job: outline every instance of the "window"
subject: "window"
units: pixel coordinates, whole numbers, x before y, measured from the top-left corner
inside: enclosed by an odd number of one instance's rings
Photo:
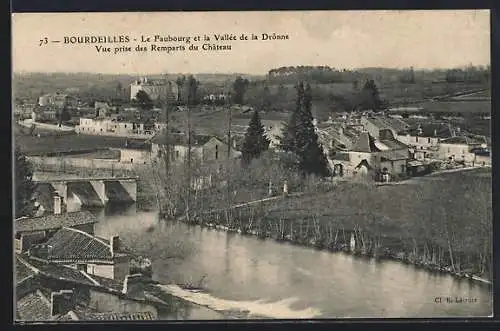
[[[405,165],[404,164],[400,166],[401,168],[401,173],[404,173],[405,171]]]
[[[215,159],[218,159],[218,145],[216,145],[215,148]]]
[[[431,141],[431,138],[428,138],[428,142],[430,145]]]
[[[180,157],[180,153],[177,149],[175,152],[175,157],[178,158]]]
[[[124,128],[127,128],[127,125],[125,123]]]
[[[132,159],[131,157],[130,162],[133,163],[133,158]]]

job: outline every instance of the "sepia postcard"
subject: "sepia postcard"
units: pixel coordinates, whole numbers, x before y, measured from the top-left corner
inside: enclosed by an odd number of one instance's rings
[[[456,318],[491,317],[493,307],[491,125],[490,12],[486,10],[421,10],[417,11],[339,11],[31,13],[12,14],[14,201],[13,229],[14,319],[17,323],[87,321],[334,319],[359,318]]]

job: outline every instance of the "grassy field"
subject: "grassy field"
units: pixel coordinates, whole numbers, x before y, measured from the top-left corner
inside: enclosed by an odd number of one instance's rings
[[[83,158],[102,159],[120,159],[120,151],[116,150],[101,150],[95,152],[70,155],[68,157],[79,158]]]
[[[470,270],[477,274],[491,276],[492,192],[491,169],[485,168],[437,174],[413,179],[396,185],[380,186],[365,182],[341,182],[324,186],[306,189],[302,195],[271,201],[263,202],[255,206],[238,208],[231,212],[231,219],[244,224],[251,218],[266,230],[272,238],[278,236],[278,228],[286,234],[293,232],[298,243],[307,244],[314,238],[316,243],[329,239],[336,230],[346,231],[348,235],[342,242],[347,243],[350,233],[362,231],[364,239],[373,243],[376,239],[384,249],[388,249],[395,254],[414,254],[419,261],[428,261],[436,252],[440,266],[454,266],[453,270]],[[220,202],[207,200],[206,206],[225,208]],[[216,219],[214,215],[205,219],[212,221]],[[264,196],[265,192],[260,186],[260,194]],[[224,212],[219,214],[224,223]]]
[[[465,114],[482,113],[491,113],[491,101],[465,101],[432,101],[422,104],[422,107],[427,111],[439,112],[448,113],[461,113]]]
[[[94,150],[102,148],[119,148],[124,146],[126,138],[85,135],[44,136],[40,137],[23,135],[15,135],[15,143],[19,145],[22,152],[28,155],[41,155],[49,153],[55,153],[77,151],[85,151]]]

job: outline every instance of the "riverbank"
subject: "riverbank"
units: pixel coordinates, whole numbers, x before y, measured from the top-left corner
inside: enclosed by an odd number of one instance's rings
[[[370,259],[374,259],[378,261],[388,260],[414,266],[419,269],[423,269],[431,273],[446,274],[450,275],[458,279],[462,279],[476,282],[485,286],[491,286],[492,282],[489,280],[474,274],[465,272],[455,272],[449,264],[438,264],[434,262],[426,261],[412,256],[403,250],[399,251],[385,247],[375,251],[356,247],[356,244],[352,245],[352,235],[351,242],[331,243],[326,244],[312,240],[307,240],[293,239],[289,234],[282,237],[275,237],[270,231],[260,232],[253,229],[244,229],[237,227],[231,227],[224,225],[208,222],[188,222],[183,218],[176,220],[191,225],[198,225],[208,229],[257,237],[261,239],[272,239],[278,242],[282,242],[323,251],[328,251],[332,253],[340,253],[347,254],[362,258]],[[344,232],[350,232],[345,229]]]

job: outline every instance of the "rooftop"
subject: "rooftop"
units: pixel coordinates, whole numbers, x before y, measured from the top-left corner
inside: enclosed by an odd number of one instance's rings
[[[67,227],[63,227],[52,236],[47,242],[33,250],[33,254],[38,257],[51,261],[106,261],[113,262],[113,256],[109,242],[105,242],[100,239],[82,231]],[[46,250],[43,249],[44,246]]]
[[[84,307],[80,307],[69,312],[65,315],[61,316],[58,320],[71,320],[94,321],[102,321],[119,320],[117,321],[126,320],[154,320],[155,318],[151,312],[130,312],[126,313],[104,312],[96,312]]]
[[[91,224],[97,223],[97,220],[94,215],[87,211],[78,211],[78,212],[55,214],[49,214],[38,217],[33,217],[19,218],[15,220],[15,232],[28,232],[62,228],[63,227],[70,227],[78,225]],[[52,205],[51,201],[48,205]]]
[[[51,312],[51,304],[49,299],[39,290],[35,290],[22,297],[16,301],[16,311],[17,319],[24,321],[47,321],[52,319]]]
[[[26,256],[18,257],[19,262],[29,268],[38,272],[38,273],[50,278],[77,283],[85,285],[97,285],[92,280],[88,278],[84,272],[68,267],[63,266],[44,262],[35,258],[31,258]]]
[[[453,133],[449,125],[442,124],[438,123],[429,123],[425,124],[420,124],[412,126],[404,130],[399,131],[398,134],[403,135],[417,136],[424,137],[428,137],[445,138],[452,137]]]
[[[443,144],[456,144],[475,145],[484,144],[485,142],[477,139],[465,136],[457,136],[449,138],[440,141]]]
[[[404,130],[408,127],[408,124],[402,120],[397,118],[393,118],[386,116],[378,116],[376,117],[371,117],[367,118],[368,121],[379,128],[380,129],[391,129],[397,132]]]
[[[375,139],[367,132],[362,132],[359,136],[357,141],[353,144],[352,151],[357,152],[362,152],[367,153],[378,152],[381,150],[375,146]]]
[[[16,254],[15,261],[15,277],[16,283],[20,283],[23,280],[31,276],[35,275],[35,271],[30,268],[25,264],[20,261],[18,256]]]

